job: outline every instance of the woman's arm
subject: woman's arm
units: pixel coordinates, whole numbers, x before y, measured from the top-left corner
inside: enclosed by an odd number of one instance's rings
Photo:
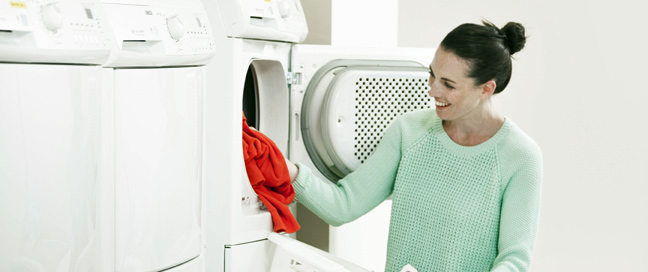
[[[540,202],[542,175],[542,158],[538,148],[537,151],[532,153],[523,160],[523,164],[512,176],[508,183],[503,195],[500,219],[498,250],[498,254],[495,260],[492,271],[502,272],[505,271],[527,271],[530,264],[530,260],[535,243],[537,233]]]
[[[335,184],[329,181],[323,181],[316,177],[309,168],[297,162],[297,168],[293,163],[288,164],[291,177],[296,176],[293,183],[296,194],[296,199],[329,224],[337,226],[354,220],[370,211],[391,195],[396,174],[400,161],[402,144],[401,137],[401,129],[397,118],[387,130],[375,151],[359,168],[339,181]]]

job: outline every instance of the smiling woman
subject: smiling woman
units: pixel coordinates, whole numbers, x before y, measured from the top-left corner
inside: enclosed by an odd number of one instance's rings
[[[325,221],[336,226],[350,222],[367,213],[391,195],[393,200],[387,255],[386,271],[401,271],[405,266],[423,271],[528,271],[537,231],[542,173],[542,154],[537,144],[510,120],[495,111],[491,104],[492,95],[503,91],[511,77],[511,54],[521,50],[525,42],[524,27],[517,23],[509,23],[501,30],[486,21],[484,25],[464,24],[455,29],[443,40],[430,65],[429,95],[435,99],[436,109],[420,110],[401,115],[388,128],[375,151],[361,166],[334,184],[320,180],[303,164],[287,162],[297,199]]]
[[[519,23],[509,22],[501,30],[489,22],[483,22],[484,25],[464,24],[456,28],[443,39],[430,67],[429,92],[430,96],[435,98],[437,115],[444,120],[444,128],[450,137],[459,144],[469,146],[477,145],[491,138],[500,128],[506,119],[494,111],[491,105],[490,97],[504,90],[510,80],[512,72],[511,55],[521,50],[526,42],[525,31],[524,27]]]

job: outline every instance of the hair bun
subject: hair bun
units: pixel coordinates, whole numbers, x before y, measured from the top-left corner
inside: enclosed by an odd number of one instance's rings
[[[524,26],[519,23],[513,22],[508,22],[501,30],[505,36],[509,49],[511,55],[523,49],[526,41],[525,30]]]

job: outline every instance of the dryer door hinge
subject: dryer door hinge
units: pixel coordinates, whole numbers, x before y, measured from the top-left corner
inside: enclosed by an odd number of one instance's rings
[[[286,75],[287,83],[289,86],[292,85],[300,85],[301,83],[301,72],[297,72],[293,73],[294,72],[288,72]]]

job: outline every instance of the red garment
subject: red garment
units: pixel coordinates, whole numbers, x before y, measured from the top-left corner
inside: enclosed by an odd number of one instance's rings
[[[274,231],[292,233],[297,231],[300,227],[289,209],[288,205],[294,200],[294,190],[292,186],[287,166],[281,152],[269,138],[260,132],[249,128],[246,122],[246,118],[243,114],[243,132],[242,136],[243,142],[243,151],[246,169],[251,184],[260,199],[265,205],[271,214],[274,225]]]

